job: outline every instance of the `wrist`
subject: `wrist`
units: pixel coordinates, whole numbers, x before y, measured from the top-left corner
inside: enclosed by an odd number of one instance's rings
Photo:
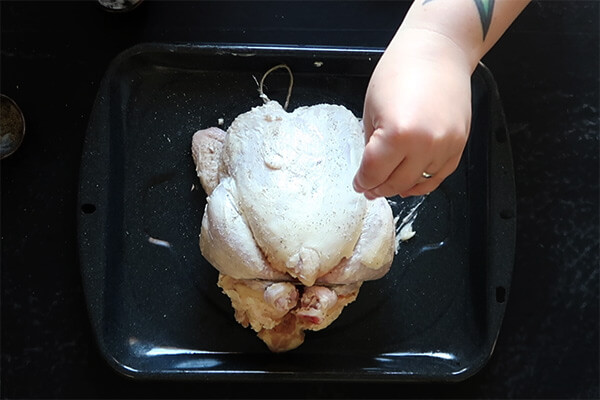
[[[471,75],[478,64],[480,59],[478,53],[470,48],[459,43],[442,33],[426,28],[421,28],[404,26],[399,29],[387,48],[386,52],[394,54],[402,59],[406,59],[419,60],[435,64],[442,65],[452,71],[462,71]]]

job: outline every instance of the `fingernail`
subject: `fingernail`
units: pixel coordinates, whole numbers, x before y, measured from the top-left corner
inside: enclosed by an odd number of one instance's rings
[[[360,186],[357,181],[357,178],[354,178],[353,183],[353,187],[356,192],[360,193],[364,192],[365,189]]]
[[[372,191],[366,191],[365,193],[364,191],[364,196],[369,200],[373,200],[380,196],[378,195]]]

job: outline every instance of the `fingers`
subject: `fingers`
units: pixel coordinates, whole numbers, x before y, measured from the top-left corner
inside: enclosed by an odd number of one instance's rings
[[[388,125],[388,131],[377,127],[366,145],[360,167],[354,179],[354,187],[357,192],[362,193],[369,199],[398,195],[405,197],[430,193],[438,187],[445,178],[457,168],[468,137],[469,117],[465,124],[445,122],[431,125],[428,121],[405,122]],[[428,179],[422,175],[426,172],[432,176]]]
[[[390,138],[386,137],[381,129],[376,129],[369,139],[364,151],[360,166],[353,181],[354,188],[358,193],[363,193],[379,186],[388,180],[390,176],[402,161],[404,157],[398,147],[390,143]]]
[[[420,180],[424,180],[422,173],[430,162],[426,161],[425,163],[417,157],[406,157],[395,169],[388,177],[386,180],[376,187],[369,190],[368,197],[377,197],[390,196],[407,191],[417,184]]]
[[[370,200],[379,197],[389,197],[398,194],[402,197],[425,195],[435,190],[449,175],[455,171],[460,161],[460,154],[446,161],[441,165],[435,162],[424,164],[418,160],[410,159],[405,159],[390,175],[387,180],[380,185],[364,192],[365,197]],[[426,178],[422,175],[425,171],[432,176],[430,178]]]
[[[427,194],[433,191],[451,174],[456,170],[460,161],[460,156],[457,156],[450,160],[440,169],[434,173],[428,171],[435,171],[432,169],[427,169],[425,170],[433,176],[428,179],[422,178],[412,187],[406,191],[399,193],[401,197],[418,196]]]

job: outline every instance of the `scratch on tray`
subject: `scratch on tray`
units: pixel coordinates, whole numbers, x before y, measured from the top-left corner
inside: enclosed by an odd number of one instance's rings
[[[159,246],[171,249],[171,245],[170,242],[152,237],[149,237],[148,240],[149,243]]]

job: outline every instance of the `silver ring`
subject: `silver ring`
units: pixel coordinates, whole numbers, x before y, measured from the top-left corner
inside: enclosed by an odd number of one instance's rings
[[[428,179],[432,178],[433,176],[433,175],[426,172],[423,172],[422,175],[423,178]]]

